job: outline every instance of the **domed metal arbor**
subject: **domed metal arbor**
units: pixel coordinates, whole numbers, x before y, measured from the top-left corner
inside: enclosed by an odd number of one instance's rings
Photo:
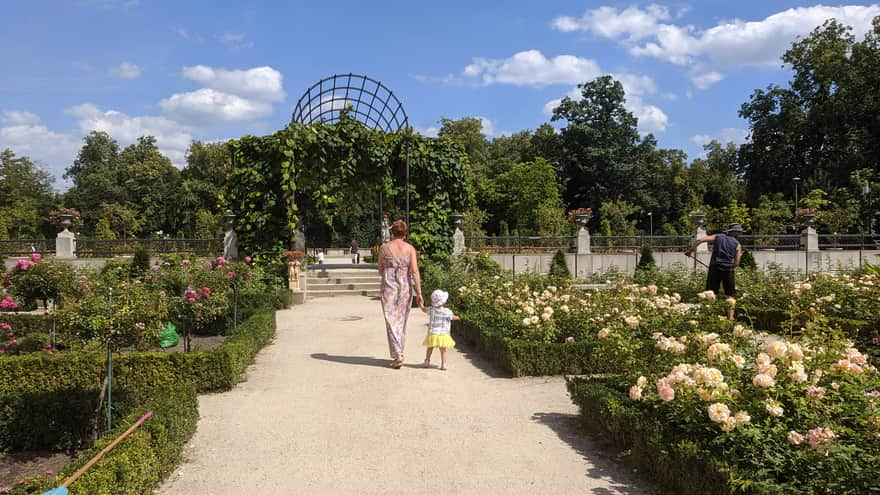
[[[320,80],[307,89],[300,98],[294,108],[291,122],[309,125],[316,123],[332,124],[338,122],[343,111],[348,115],[368,127],[387,133],[393,133],[409,128],[408,118],[402,104],[392,91],[379,81],[364,75],[348,73],[333,75]],[[409,191],[410,175],[409,148],[406,146],[406,222],[409,223]],[[382,196],[380,192],[379,202],[380,218],[382,211]]]

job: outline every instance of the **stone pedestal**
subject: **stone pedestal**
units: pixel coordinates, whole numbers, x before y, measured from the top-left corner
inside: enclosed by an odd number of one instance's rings
[[[697,227],[694,239],[695,241],[702,238],[706,237],[707,233],[703,227]],[[709,248],[708,243],[701,243],[695,248],[695,252],[700,253],[704,253],[709,252]]]
[[[586,254],[591,254],[591,243],[589,231],[585,227],[581,227],[578,232],[577,239],[577,255]]]
[[[459,257],[463,254],[465,246],[465,237],[462,231],[457,227],[456,228],[453,237],[453,256]]]
[[[56,258],[61,259],[76,259],[76,243],[75,234],[65,229],[56,236]]]
[[[302,304],[305,300],[305,291],[303,287],[305,278],[300,271],[301,263],[300,261],[290,261],[288,264],[288,285],[293,294],[293,300],[294,304]]]
[[[804,250],[808,252],[819,252],[819,239],[817,231],[811,226],[807,226],[802,232],[801,237],[801,250]]]

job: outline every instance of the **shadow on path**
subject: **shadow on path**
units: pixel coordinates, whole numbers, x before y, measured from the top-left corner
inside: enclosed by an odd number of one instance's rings
[[[455,349],[468,361],[474,366],[491,378],[512,378],[511,373],[503,369],[488,359],[473,346],[466,343],[461,343],[457,342]]]
[[[345,364],[369,366],[374,366],[388,368],[390,367],[391,359],[381,359],[372,357],[360,356],[345,356],[331,355],[324,353],[314,353],[309,356],[315,359]]]
[[[580,428],[580,418],[575,414],[547,413],[534,413],[532,420],[547,426],[556,433],[558,437],[569,445],[588,462],[592,465],[585,474],[590,478],[608,480],[613,490],[603,487],[593,489],[591,493],[595,495],[642,495],[655,493],[645,488],[641,489],[635,489],[628,485],[643,487],[653,486],[654,482],[633,472],[624,462],[617,459],[615,455],[617,451],[614,445],[607,442],[599,442],[587,436],[587,433]]]

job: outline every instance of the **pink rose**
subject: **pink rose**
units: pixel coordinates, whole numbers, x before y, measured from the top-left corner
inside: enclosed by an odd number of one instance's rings
[[[43,256],[39,253],[35,253],[37,252],[31,254],[31,260],[35,262],[40,261],[42,257]]]
[[[160,268],[160,266],[158,265],[152,265],[151,268],[152,271],[158,271]]]
[[[190,260],[186,259],[185,259],[181,261],[181,265],[184,266],[188,266],[190,264]]]
[[[244,259],[245,263],[250,264],[252,260],[253,259],[249,256],[244,256],[246,257]]]

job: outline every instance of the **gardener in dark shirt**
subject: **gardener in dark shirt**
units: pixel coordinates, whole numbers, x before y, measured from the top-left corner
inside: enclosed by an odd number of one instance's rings
[[[736,295],[736,290],[734,273],[740,262],[742,250],[738,237],[743,231],[742,226],[738,223],[732,223],[725,232],[707,236],[696,240],[687,250],[685,254],[690,256],[699,244],[706,242],[714,242],[712,253],[708,269],[706,284],[706,289],[718,293],[720,287],[723,282],[725,295],[732,297]]]

